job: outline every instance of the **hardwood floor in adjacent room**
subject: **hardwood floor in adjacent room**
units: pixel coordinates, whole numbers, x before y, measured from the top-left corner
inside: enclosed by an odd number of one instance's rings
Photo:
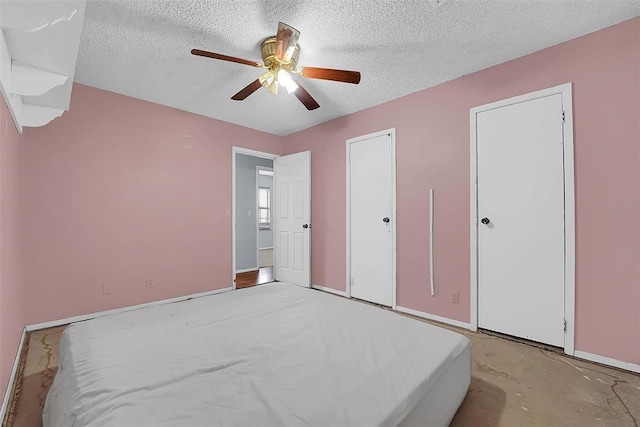
[[[236,289],[246,288],[262,284],[268,283],[274,281],[274,277],[273,266],[268,267],[263,267],[258,270],[242,273],[236,273]]]

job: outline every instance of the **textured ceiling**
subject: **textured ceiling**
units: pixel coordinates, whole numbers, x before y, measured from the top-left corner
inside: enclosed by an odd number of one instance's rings
[[[451,0],[435,8],[433,0],[314,0],[280,1],[273,0],[231,1],[88,0],[75,78],[76,82],[279,135],[285,135],[545,48],[638,16],[640,12],[640,0]],[[278,21],[286,22],[301,31],[299,65],[356,70],[363,74],[359,85],[307,79],[299,79],[322,107],[308,112],[295,97],[285,92],[275,97],[262,88],[241,103],[229,98],[261,74],[261,69],[190,55],[190,49],[196,48],[259,61],[261,40],[275,34]]]

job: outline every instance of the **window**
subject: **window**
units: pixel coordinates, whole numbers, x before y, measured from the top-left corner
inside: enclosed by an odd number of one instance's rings
[[[271,189],[268,187],[259,187],[258,192],[258,220],[260,229],[270,229],[271,207]]]

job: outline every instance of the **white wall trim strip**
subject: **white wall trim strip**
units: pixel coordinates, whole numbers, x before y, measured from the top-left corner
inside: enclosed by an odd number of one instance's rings
[[[349,298],[349,295],[344,291],[338,290],[328,287],[321,286],[316,284],[312,284],[310,288],[315,289],[321,291],[330,293],[344,297]]]
[[[29,325],[25,327],[25,331],[31,331],[59,326],[81,321],[84,321],[108,315],[126,312],[139,309],[189,300],[190,299],[203,297],[218,294],[232,290],[232,287],[228,287],[195,294],[188,295],[167,299],[120,308],[76,316],[52,321]]]
[[[12,370],[9,379],[0,410],[0,423],[4,419],[5,415],[11,395],[13,387],[17,375],[18,367],[19,369],[20,358],[26,335],[27,329],[23,327],[21,338],[18,347]]]
[[[429,272],[430,278],[430,288],[431,296],[435,296],[434,268],[434,188],[429,189],[430,209],[429,219],[430,223],[429,228],[429,258],[430,268]]]
[[[575,350],[575,357],[589,361],[598,363],[638,373],[640,373],[640,364],[635,364],[630,362],[626,362],[611,358],[578,350]]]
[[[397,306],[397,311],[419,317],[447,324],[465,329],[471,329],[470,323],[464,322],[449,318],[431,314],[424,312],[404,307]]]

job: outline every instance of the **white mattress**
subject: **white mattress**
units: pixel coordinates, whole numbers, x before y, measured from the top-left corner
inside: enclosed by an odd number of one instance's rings
[[[310,426],[447,425],[465,396],[470,380],[470,342],[462,335],[362,303],[288,284],[276,283],[202,298],[102,317],[68,326],[61,337],[59,370],[47,397],[43,416],[44,426]]]

